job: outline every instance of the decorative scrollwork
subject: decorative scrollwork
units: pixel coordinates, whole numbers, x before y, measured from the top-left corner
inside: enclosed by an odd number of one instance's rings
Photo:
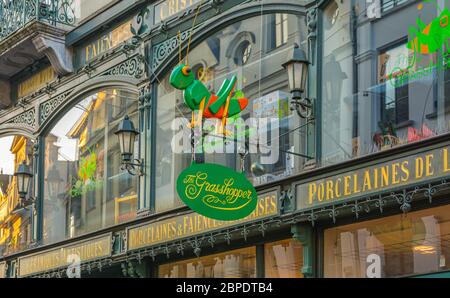
[[[170,249],[168,245],[165,245],[163,249],[164,252],[168,260],[170,257]]]
[[[0,0],[0,41],[27,25],[33,20],[37,20],[55,25],[57,24],[74,25],[76,20],[74,9],[75,8],[73,0],[24,0],[18,1],[4,0]]]
[[[141,59],[140,56],[135,56],[131,58],[112,68],[104,73],[104,75],[123,76],[129,76],[137,78],[141,78],[144,72]]]
[[[148,7],[146,7],[142,10],[141,10],[139,14],[135,17],[135,21],[132,25],[131,28],[131,32],[132,32],[134,36],[140,36],[148,31],[148,26],[145,21],[146,17],[149,13],[149,11]]]
[[[258,228],[258,229],[261,233],[264,238],[265,236],[265,234],[267,230],[267,226],[264,221],[262,222],[261,222]]]
[[[317,23],[317,7],[314,7],[308,10],[306,19],[308,31],[308,39],[315,39],[316,35]]]
[[[310,221],[313,227],[315,226],[315,222],[318,218],[318,216],[314,211],[313,209],[307,217],[307,221],[308,219],[309,223]]]
[[[282,213],[285,213],[287,211],[291,210],[291,209],[293,198],[292,190],[290,188],[282,192],[280,199],[281,206],[280,209]]]
[[[184,246],[182,242],[180,242],[180,243],[177,247],[177,253],[182,255],[183,257],[184,253]]]
[[[214,245],[216,241],[216,239],[213,234],[211,234],[208,239],[208,241],[211,246],[211,248],[214,248]]]
[[[336,217],[338,216],[339,212],[335,207],[336,206],[332,206],[332,208],[329,213],[329,215],[332,219],[334,224],[335,222],[336,224]]]
[[[230,245],[231,240],[232,236],[229,230],[227,230],[224,236],[224,238],[227,242],[228,245]]]
[[[42,125],[51,115],[65,100],[66,97],[68,93],[64,93],[41,104],[40,103],[39,114],[39,123]]]
[[[200,257],[201,251],[201,246],[204,239],[205,238],[199,239],[196,236],[195,238],[191,240],[191,246],[193,249],[194,254],[198,257]]]
[[[244,238],[244,239],[246,243],[248,235],[250,232],[244,224],[243,230],[242,228],[241,234]]]
[[[173,52],[177,50],[179,46],[179,39],[184,43],[189,37],[190,33],[192,29],[180,33],[180,38],[177,35],[165,41],[154,46],[152,50],[153,56],[152,60],[151,67],[154,70],[158,68],[166,58],[170,56]]]
[[[27,126],[33,129],[36,127],[35,110],[34,108],[31,109],[26,111],[13,118],[9,121],[6,123],[11,124],[16,124],[22,126]]]

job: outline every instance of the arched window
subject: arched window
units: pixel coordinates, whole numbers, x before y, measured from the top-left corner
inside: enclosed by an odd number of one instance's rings
[[[0,256],[11,254],[27,249],[31,241],[31,208],[22,208],[21,201],[19,197],[17,186],[17,178],[13,175],[17,170],[18,166],[24,162],[32,167],[33,147],[33,143],[29,138],[19,135],[0,137]],[[32,196],[31,187],[27,196]]]
[[[188,59],[195,76],[213,93],[218,92],[223,81],[235,75],[237,79],[235,90],[239,96],[249,99],[248,105],[238,119],[230,119],[228,129],[234,131],[228,140],[214,136],[214,129],[204,139],[204,160],[208,163],[217,163],[238,170],[240,165],[239,147],[245,147],[243,140],[247,140],[249,153],[245,163],[245,168],[249,179],[256,185],[270,182],[299,171],[303,165],[305,159],[285,152],[292,151],[304,154],[304,135],[301,130],[289,131],[301,125],[302,120],[294,113],[290,111],[289,102],[290,98],[287,75],[281,64],[287,61],[288,51],[294,42],[299,44],[307,38],[299,17],[288,14],[284,15],[283,30],[279,30],[280,24],[274,21],[276,14],[269,14],[249,18],[220,29],[191,50]],[[182,91],[173,88],[169,83],[169,71],[159,84],[156,107],[157,111],[156,128],[156,170],[155,177],[156,187],[155,204],[157,213],[181,205],[175,190],[176,179],[181,171],[191,164],[190,130],[186,126],[191,120],[191,110],[185,105]],[[204,126],[217,127],[218,121],[208,118]],[[277,43],[278,47],[274,49],[269,45]],[[275,40],[284,40],[279,43]]]
[[[73,107],[59,120],[45,137],[43,231],[43,237],[44,243],[50,243],[73,237],[133,219],[136,215],[137,193],[137,179],[120,169],[121,163],[120,150],[117,137],[114,133],[125,114],[128,114],[134,123],[138,123],[137,102],[137,94],[122,90],[110,88],[102,90],[83,99]]]

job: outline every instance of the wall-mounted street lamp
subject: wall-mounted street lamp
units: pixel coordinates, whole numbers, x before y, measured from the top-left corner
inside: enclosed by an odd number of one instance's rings
[[[311,99],[306,98],[302,97],[306,87],[306,83],[308,78],[308,70],[310,62],[309,62],[305,53],[299,46],[298,44],[294,44],[294,47],[290,51],[288,55],[288,61],[282,65],[286,70],[288,74],[288,78],[290,91],[292,95],[292,110],[296,110],[297,114],[302,118],[310,118],[312,114],[313,108]]]
[[[143,160],[133,159],[134,153],[134,145],[136,137],[140,134],[135,128],[133,122],[129,118],[127,114],[119,125],[118,130],[114,133],[118,136],[122,159],[122,163],[121,170],[127,170],[129,174],[134,175],[138,175],[140,176],[144,175],[142,168],[143,168]]]
[[[27,198],[29,191],[33,175],[29,165],[27,165],[25,161],[21,164],[20,164],[17,170],[14,175],[16,178],[17,188],[20,200],[20,202],[18,206],[19,209],[23,209],[33,204],[35,199],[31,198]]]

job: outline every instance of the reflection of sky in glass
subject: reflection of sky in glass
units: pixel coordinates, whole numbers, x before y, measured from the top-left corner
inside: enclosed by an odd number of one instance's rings
[[[10,151],[12,143],[12,142],[14,138],[13,136],[8,136],[10,137],[5,137],[0,139],[0,170],[5,174],[9,175],[13,175],[14,173],[14,156]]]
[[[54,144],[59,147],[58,153],[58,160],[63,161],[73,161],[78,159],[77,153],[77,149],[78,139],[71,139],[67,137],[67,133],[70,131],[80,118],[88,107],[90,103],[95,97],[91,96],[84,100],[68,111],[52,130],[51,133],[58,138],[58,142]]]

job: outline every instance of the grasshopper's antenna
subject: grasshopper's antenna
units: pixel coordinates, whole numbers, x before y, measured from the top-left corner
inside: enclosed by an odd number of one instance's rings
[[[191,40],[192,36],[192,33],[194,29],[197,19],[198,16],[200,11],[201,5],[202,7],[203,0],[202,0],[198,6],[193,22],[191,29],[191,31],[189,37],[187,49],[186,56],[186,65],[188,65],[188,57],[190,49]]]
[[[182,32],[178,31],[178,36],[177,34],[179,49],[179,64],[181,64],[182,60],[182,54],[181,39],[181,33]]]

